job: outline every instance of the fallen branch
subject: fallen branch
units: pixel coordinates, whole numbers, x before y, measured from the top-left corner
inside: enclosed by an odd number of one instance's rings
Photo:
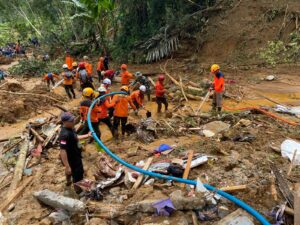
[[[15,92],[0,90],[0,93],[4,93],[16,95],[28,95],[42,97],[49,99],[52,99],[50,100],[63,104],[66,102],[63,102],[54,98],[53,97],[42,94],[27,93],[21,92]]]
[[[235,186],[231,186],[220,188],[220,190],[231,193],[232,192],[240,191],[245,190],[247,189],[247,185],[239,185]]]
[[[207,100],[209,98],[210,92],[208,91],[202,102],[200,104],[195,114],[196,115],[198,115],[202,108],[204,104]]]
[[[31,133],[35,136],[40,143],[43,143],[45,141],[44,138],[41,137],[35,129],[31,128],[30,129]]]
[[[65,112],[68,112],[68,110],[62,106],[55,104],[54,106],[60,109]]]
[[[6,149],[3,150],[2,153],[3,154],[9,151],[15,147],[23,141],[25,139],[21,139],[14,144]]]
[[[0,142],[6,142],[13,139],[18,139],[22,138],[20,134],[19,136],[17,136],[9,138],[4,138],[0,139]]]

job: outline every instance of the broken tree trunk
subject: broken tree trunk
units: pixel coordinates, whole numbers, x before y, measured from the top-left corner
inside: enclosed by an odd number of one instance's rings
[[[276,178],[278,185],[279,189],[283,196],[286,200],[290,206],[290,207],[294,207],[294,197],[291,191],[290,190],[286,180],[281,174],[278,169],[273,163],[271,166],[271,170],[272,170]]]
[[[13,192],[17,187],[22,178],[25,162],[27,154],[29,147],[29,138],[28,135],[25,139],[23,144],[21,144],[20,152],[19,153],[18,160],[15,167],[14,174],[12,182],[10,186],[10,192]]]
[[[16,199],[17,199],[27,186],[32,182],[34,177],[30,177],[24,181],[22,185],[13,192],[8,192],[12,194],[6,199],[4,203],[1,203],[0,211],[2,212]]]
[[[141,172],[138,177],[132,188],[133,189],[137,189],[142,182],[142,181],[144,177],[144,176]],[[148,170],[152,162],[153,158],[154,157],[150,157],[150,159],[149,157],[143,168],[144,170]]]
[[[47,205],[48,205],[54,208],[58,208],[65,209],[71,212],[83,212],[85,209],[85,204],[81,201],[79,200],[66,197],[63,196],[51,191],[47,189],[44,190],[36,192],[33,194],[35,198]]]

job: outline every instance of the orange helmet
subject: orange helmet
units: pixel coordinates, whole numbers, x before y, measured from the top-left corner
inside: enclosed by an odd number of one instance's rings
[[[122,64],[121,67],[121,69],[127,70],[127,65],[126,64]]]

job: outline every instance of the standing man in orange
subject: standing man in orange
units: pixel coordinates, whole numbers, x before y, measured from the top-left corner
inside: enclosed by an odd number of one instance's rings
[[[136,108],[131,99],[131,97],[124,94],[120,94],[118,95],[114,95],[113,99],[112,100],[115,104],[114,116],[113,125],[113,135],[115,139],[118,139],[119,134],[118,133],[118,129],[121,122],[122,135],[122,139],[124,139],[125,135],[125,127],[127,123],[128,119],[129,105],[135,110],[136,110]],[[123,92],[127,93],[130,91],[129,90],[128,86],[122,86],[120,90]]]
[[[92,77],[93,67],[92,69],[92,64],[89,63],[89,57],[88,56],[84,56],[83,59],[84,59],[85,67],[86,70],[89,76]]]
[[[72,97],[75,99],[75,93],[73,87],[73,82],[74,78],[72,72],[68,69],[68,65],[66,64],[63,65],[63,70],[64,70],[61,75],[62,75],[62,76],[64,80],[64,86],[67,96],[68,94],[69,99],[72,99]],[[71,94],[72,92],[72,95]]]
[[[211,73],[214,77],[214,81],[211,85],[210,91],[214,91],[213,97],[212,108],[213,111],[218,111],[216,112],[220,113],[222,109],[222,96],[225,89],[225,84],[224,75],[220,70],[220,66],[216,64],[215,64],[211,66]]]
[[[126,64],[122,64],[121,67],[121,82],[122,86],[128,86],[130,84],[130,80],[133,79],[133,74],[129,73],[127,69],[127,65]]]
[[[100,57],[97,65],[97,68],[98,80],[100,84],[103,79],[102,72],[103,71],[105,71],[104,64],[104,58],[102,57]]]
[[[157,113],[161,113],[162,104],[166,105],[165,106],[165,111],[169,110],[168,109],[168,104],[166,96],[165,97],[166,91],[164,86],[164,82],[165,78],[164,75],[159,75],[158,77],[158,81],[157,81],[155,86],[156,102],[158,106],[157,111]]]
[[[70,52],[68,49],[66,52],[65,64],[67,64],[69,70],[72,70],[72,67],[73,59],[70,54]]]

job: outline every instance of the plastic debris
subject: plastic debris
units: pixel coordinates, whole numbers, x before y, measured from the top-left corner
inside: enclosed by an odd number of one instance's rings
[[[198,156],[194,159],[192,160],[190,168],[191,168],[191,169],[203,164],[207,162],[208,160],[208,156],[205,155],[201,156],[202,155]],[[186,167],[186,165],[187,161],[184,161],[183,166],[184,170]]]
[[[152,205],[156,210],[157,214],[160,216],[169,216],[176,210],[172,203],[172,202],[169,197],[168,199],[157,202]]]
[[[160,153],[165,151],[173,149],[172,148],[172,147],[166,144],[162,144],[157,148],[155,150],[156,153]]]
[[[295,158],[294,165],[300,165],[300,143],[296,141],[288,139],[281,144],[281,153],[282,157],[287,158],[291,161],[292,161],[293,157],[295,151],[297,151]]]
[[[275,80],[276,77],[273,75],[269,75],[266,77],[265,78],[266,81],[271,81]]]
[[[297,116],[300,116],[300,107],[288,107],[281,105],[276,105],[274,108],[274,109],[276,112],[285,113]]]

